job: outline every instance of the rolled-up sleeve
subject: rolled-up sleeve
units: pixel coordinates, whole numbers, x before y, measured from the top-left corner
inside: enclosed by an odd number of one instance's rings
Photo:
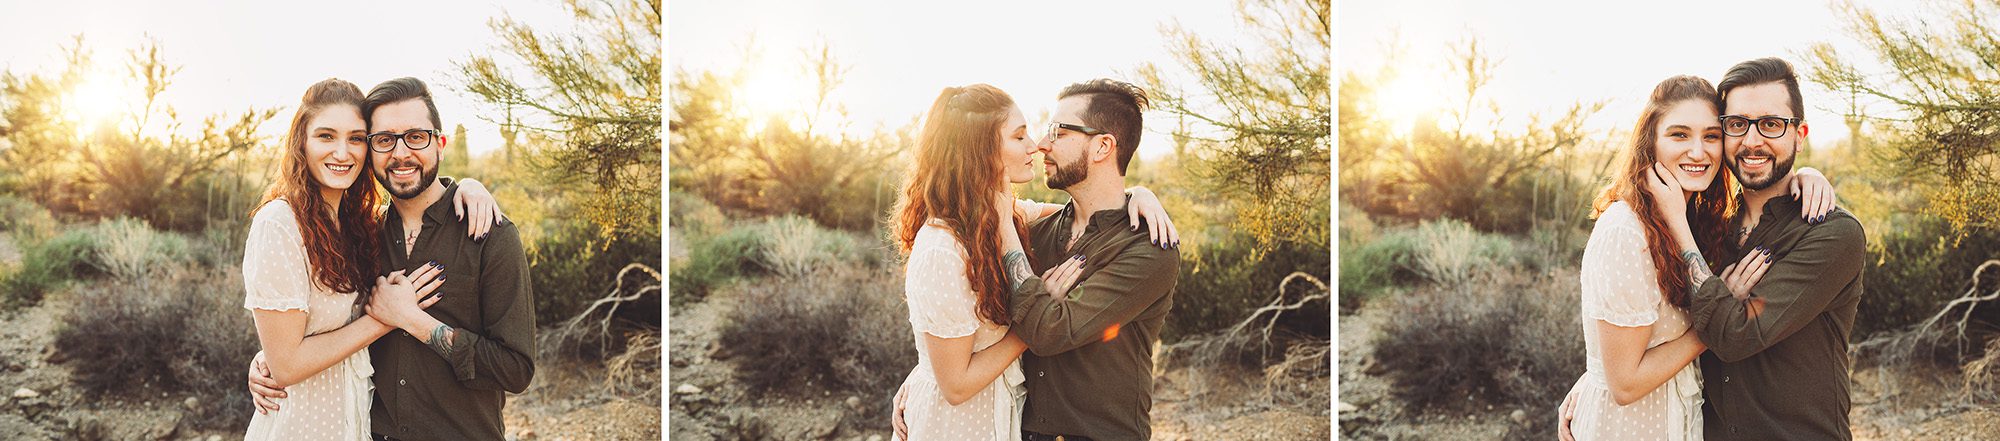
[[[1031,277],[1012,292],[1010,313],[1013,331],[1026,342],[1033,353],[1040,356],[1060,354],[1092,343],[1115,338],[1118,327],[1130,322],[1174,289],[1178,275],[1179,257],[1176,252],[1139,241],[1127,245],[1107,264],[1081,279],[1067,296],[1051,296],[1040,277]]]
[[[1866,241],[1859,222],[1843,215],[1807,230],[1794,247],[1774,261],[1763,278],[1751,290],[1752,296],[1766,300],[1763,313],[1754,319],[1746,316],[1747,301],[1734,298],[1720,276],[1714,277],[1699,287],[1690,300],[1693,325],[1702,341],[1724,362],[1739,361],[1760,352],[1804,328],[1827,309],[1849,283],[1856,283],[1865,261]]]
[[[492,231],[483,248],[481,277],[479,284],[484,335],[456,328],[447,359],[458,380],[467,388],[522,393],[533,378],[535,367],[535,310],[529,269],[517,229],[507,224]]]

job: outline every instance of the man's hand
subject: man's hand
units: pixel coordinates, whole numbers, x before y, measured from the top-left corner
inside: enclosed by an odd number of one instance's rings
[[[1570,427],[1572,422],[1575,418],[1575,404],[1578,392],[1574,387],[1560,406],[1558,431],[1559,437],[1562,441],[1576,441]]]
[[[252,395],[254,405],[260,414],[266,414],[280,410],[274,399],[287,397],[286,391],[272,377],[269,371],[264,353],[260,351],[255,356],[250,365],[248,375],[248,387]]]
[[[900,387],[894,399],[894,410],[892,414],[892,425],[894,430],[894,434],[897,440],[908,440],[908,428],[904,420],[905,403],[907,399],[907,387]]]

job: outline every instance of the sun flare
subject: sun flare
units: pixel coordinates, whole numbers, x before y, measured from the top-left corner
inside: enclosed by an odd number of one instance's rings
[[[1440,98],[1435,85],[1428,85],[1420,79],[1405,75],[1400,75],[1395,77],[1377,91],[1376,102],[1381,118],[1391,124],[1393,133],[1400,135],[1409,135],[1418,123],[1437,108]]]
[[[774,117],[789,121],[792,116],[808,105],[811,91],[807,81],[796,67],[780,63],[760,62],[751,67],[736,91],[736,103],[741,114],[748,117],[753,132],[761,131],[765,123]]]
[[[86,137],[90,134],[108,126],[117,124],[127,104],[121,92],[125,90],[123,82],[115,76],[102,72],[91,72],[72,88],[64,99],[64,110],[67,116],[76,126],[78,137]]]

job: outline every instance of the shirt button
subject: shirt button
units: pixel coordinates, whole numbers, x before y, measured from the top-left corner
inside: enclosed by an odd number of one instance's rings
[[[1724,382],[1726,383],[1730,382],[1730,378],[1729,376],[1725,376],[1724,378]]]
[[[406,385],[406,380],[404,379],[399,379],[398,381],[398,385],[401,386]]]

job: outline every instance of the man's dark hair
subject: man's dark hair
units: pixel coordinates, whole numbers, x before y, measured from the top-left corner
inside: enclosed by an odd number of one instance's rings
[[[1107,132],[1114,136],[1120,175],[1123,176],[1140,141],[1143,129],[1142,112],[1150,103],[1144,90],[1130,83],[1106,78],[1102,78],[1068,85],[1059,95],[1058,100],[1080,95],[1090,99],[1080,118],[1086,126]]]
[[[1791,65],[1784,60],[1774,57],[1766,57],[1740,63],[1730,68],[1717,85],[1718,94],[1717,108],[1726,111],[1726,101],[1734,88],[1776,82],[1783,84],[1786,88],[1790,99],[1789,107],[1792,112],[1791,117],[1804,119],[1801,90],[1797,77]]]
[[[366,96],[361,109],[364,122],[373,128],[372,116],[374,111],[381,106],[419,97],[429,110],[429,119],[432,124],[431,129],[442,129],[439,113],[425,82],[412,77],[403,77],[383,82],[373,87]]]

